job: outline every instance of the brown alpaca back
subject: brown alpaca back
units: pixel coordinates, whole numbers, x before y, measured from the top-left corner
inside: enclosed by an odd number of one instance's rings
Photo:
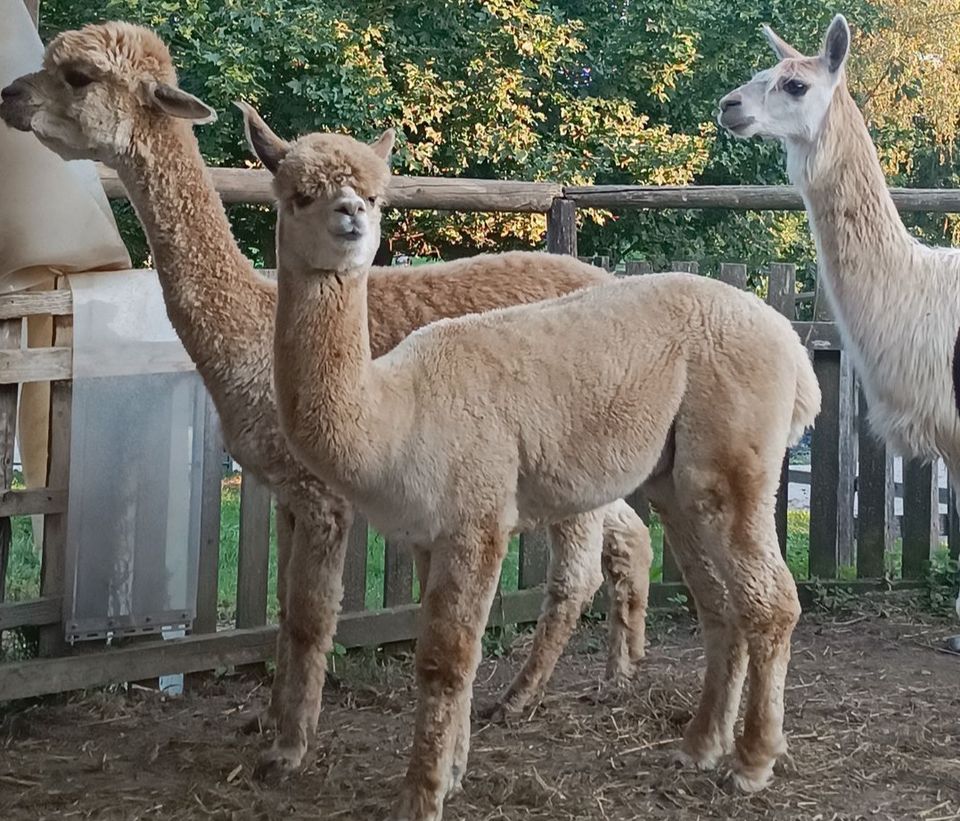
[[[372,269],[369,281],[369,318],[371,351],[375,358],[386,353],[417,328],[437,320],[558,297],[583,288],[612,281],[613,276],[602,269],[568,256],[535,252],[511,252],[498,255],[479,255],[454,261],[409,267],[380,267]]]

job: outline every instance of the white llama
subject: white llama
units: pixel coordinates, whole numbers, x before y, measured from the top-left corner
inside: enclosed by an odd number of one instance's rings
[[[930,460],[943,457],[954,487],[960,487],[960,366],[957,356],[960,324],[960,250],[924,246],[907,232],[890,197],[875,148],[862,116],[847,89],[844,69],[850,46],[850,30],[842,14],[834,16],[818,56],[806,57],[766,26],[763,31],[780,61],[721,99],[719,123],[738,138],[760,137],[781,140],[786,148],[788,176],[803,196],[817,250],[819,269],[847,348],[853,357],[868,401],[870,427],[900,454]]]
[[[379,530],[420,546],[420,561],[430,564],[417,651],[418,707],[412,754],[396,819],[440,819],[445,797],[463,777],[469,744],[471,687],[480,655],[480,640],[510,533],[546,522],[555,541],[550,575],[569,580],[593,571],[598,523],[586,514],[644,483],[676,551],[701,615],[708,661],[700,707],[685,734],[683,752],[697,766],[712,767],[734,747],[733,729],[745,675],[750,679],[743,735],[736,742],[734,782],[745,791],[763,788],[786,745],[782,732],[784,683],[799,605],[794,582],[778,550],[773,503],[784,450],[814,419],[821,397],[807,354],[788,321],[752,295],[706,278],[669,273],[614,283],[521,309],[513,308],[435,323],[408,336],[391,354],[372,360],[367,327],[367,274],[379,241],[380,206],[388,186],[392,131],[369,146],[336,134],[309,135],[290,145],[247,118],[252,147],[275,173],[279,281],[275,345],[275,378],[281,427],[298,458],[367,514]],[[555,540],[571,515],[594,537]],[[565,644],[576,622],[561,618],[546,638]]]

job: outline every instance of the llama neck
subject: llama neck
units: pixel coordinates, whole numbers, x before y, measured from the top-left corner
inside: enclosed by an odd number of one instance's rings
[[[263,345],[265,317],[271,316],[271,306],[263,303],[270,297],[235,242],[221,201],[201,155],[190,125],[172,121],[152,131],[147,139],[133,141],[141,148],[115,166],[146,233],[165,298],[168,315],[183,344],[205,380],[219,382],[249,359],[250,346]]]
[[[367,316],[367,270],[340,272],[315,270],[303,273],[285,268],[281,256],[278,269],[278,292],[275,349],[277,399],[284,431],[295,446],[301,459],[320,477],[347,490],[364,481],[358,475],[375,445],[374,436],[385,434],[390,427],[382,411],[380,381],[372,365]]]
[[[870,314],[871,307],[884,308],[883,291],[901,287],[894,277],[909,270],[899,262],[910,252],[913,242],[898,214],[890,194],[873,144],[860,111],[842,81],[835,92],[822,132],[815,143],[788,144],[788,169],[791,179],[803,196],[817,248],[819,267],[841,319],[853,333],[862,322],[870,323],[879,318]]]

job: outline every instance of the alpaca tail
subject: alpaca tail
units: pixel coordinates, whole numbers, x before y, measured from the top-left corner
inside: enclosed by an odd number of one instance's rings
[[[812,426],[821,408],[821,394],[818,382],[806,349],[797,338],[795,349],[796,363],[796,390],[791,424],[789,445],[793,446],[799,442],[808,426]]]

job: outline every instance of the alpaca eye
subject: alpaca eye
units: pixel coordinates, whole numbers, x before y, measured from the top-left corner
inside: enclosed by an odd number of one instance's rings
[[[293,203],[296,208],[300,209],[309,207],[315,201],[314,197],[303,194],[296,194],[293,198]]]
[[[808,88],[806,84],[800,81],[794,79],[786,82],[783,87],[784,91],[790,95],[796,97],[800,97],[804,95]]]
[[[378,198],[374,196],[370,197],[368,197],[367,200],[368,204],[372,207],[376,207],[378,204]]]
[[[93,78],[74,68],[69,68],[64,71],[64,80],[72,87],[76,89],[82,88],[87,86],[93,82]]]

